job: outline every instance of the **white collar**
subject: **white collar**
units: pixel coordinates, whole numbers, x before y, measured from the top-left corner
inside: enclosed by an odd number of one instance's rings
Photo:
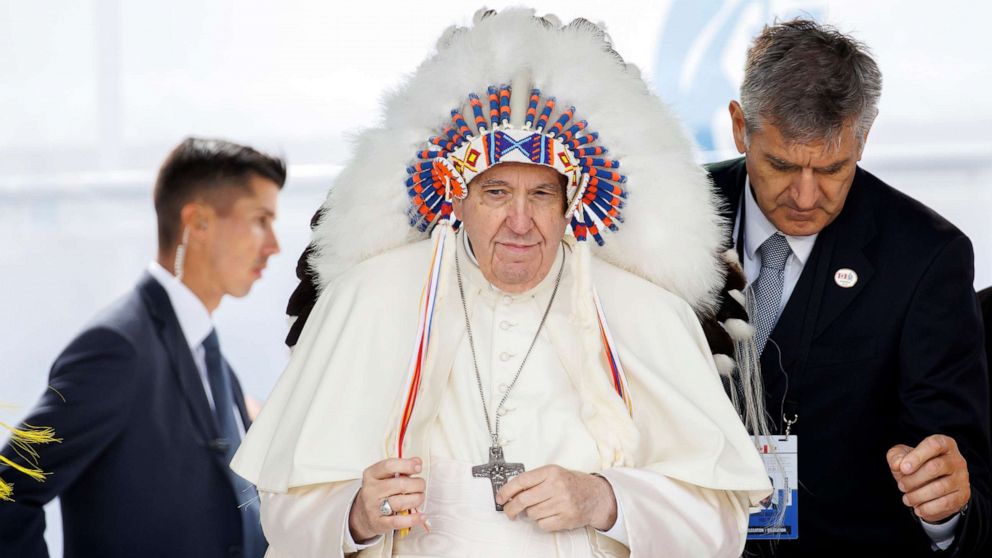
[[[779,232],[775,226],[767,218],[756,203],[748,177],[745,182],[744,198],[745,230],[745,244],[744,249],[748,258],[753,259],[758,248],[771,236]],[[787,241],[793,254],[799,261],[801,265],[805,264],[814,246],[818,233],[807,236],[792,236],[783,234]]]
[[[165,290],[169,298],[187,343],[192,351],[198,348],[214,328],[210,313],[199,298],[185,285],[156,261],[152,261],[148,267],[148,271]]]

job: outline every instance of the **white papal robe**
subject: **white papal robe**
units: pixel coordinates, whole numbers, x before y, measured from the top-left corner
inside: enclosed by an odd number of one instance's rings
[[[566,245],[557,255],[567,262],[553,307],[517,382],[500,413],[502,443],[507,461],[524,463],[528,471],[551,463],[576,471],[599,472],[610,481],[622,512],[618,524],[606,534],[589,528],[545,534],[527,517],[512,521],[494,509],[490,482],[471,477],[471,466],[487,462],[489,441],[452,264],[448,266],[447,288],[440,294],[431,347],[449,347],[431,352],[404,455],[423,457],[428,488],[423,512],[431,518],[432,533],[416,530],[407,537],[385,536],[361,550],[361,556],[444,557],[560,557],[627,556],[636,556],[738,556],[742,548],[749,505],[768,493],[767,475],[722,390],[697,319],[685,302],[647,282],[598,261],[591,268],[629,380],[633,418],[608,381],[593,307],[578,308],[589,285],[582,285],[583,265],[576,251]],[[406,322],[406,308],[390,308],[419,276],[400,278],[395,271],[417,269],[415,258],[429,259],[424,243],[381,256],[357,267],[358,282],[346,289],[349,279],[328,288],[312,312],[291,364],[235,460],[235,470],[259,484],[263,527],[270,544],[269,556],[336,556],[356,550],[347,533],[347,517],[365,467],[394,453],[403,370],[384,371],[370,365],[380,356],[368,355],[350,368],[341,352],[374,350],[384,344],[364,341],[343,326],[352,320],[373,326],[357,326],[361,332],[392,339],[405,349],[412,338],[393,337],[392,321]],[[502,292],[487,283],[463,242],[457,241],[483,389],[492,414],[508,388],[534,336],[553,289],[559,260],[539,286],[519,296]],[[370,376],[374,390],[354,376]],[[300,427],[293,435],[286,429],[291,423]]]

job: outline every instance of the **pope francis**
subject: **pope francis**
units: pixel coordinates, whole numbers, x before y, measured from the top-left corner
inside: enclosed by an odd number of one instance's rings
[[[723,276],[718,254],[723,232],[706,180],[692,163],[687,142],[661,102],[649,93],[635,68],[623,63],[600,28],[580,19],[566,25],[524,10],[478,13],[472,28],[451,27],[407,85],[389,98],[382,125],[361,135],[355,155],[330,192],[313,239],[311,264],[322,287],[288,366],[231,465],[258,486],[269,556],[504,557],[738,556],[743,548],[748,510],[771,491],[760,458],[725,392],[696,313],[712,310]]]

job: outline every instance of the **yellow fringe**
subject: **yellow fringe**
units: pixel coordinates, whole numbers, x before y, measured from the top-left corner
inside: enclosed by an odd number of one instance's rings
[[[13,491],[13,485],[7,482],[0,478],[0,501],[14,501],[11,495]]]
[[[63,439],[55,437],[54,429],[50,427],[41,427],[25,424],[23,428],[16,428],[0,421],[0,427],[5,428],[11,432],[10,444],[17,455],[27,462],[27,466],[19,464],[0,454],[0,462],[21,473],[39,482],[43,482],[48,474],[41,469],[38,462],[39,452],[32,446],[53,443],[60,443]],[[13,484],[0,479],[0,500],[12,501]]]
[[[43,472],[42,470],[36,467],[26,467],[15,462],[0,454],[0,462],[40,482],[44,482],[45,477],[48,473]]]
[[[54,437],[54,429],[50,427],[38,427],[24,423],[24,428],[16,428],[0,421],[0,425],[12,432],[12,439],[17,439],[28,444],[43,444],[55,442],[60,442],[62,440]]]
[[[31,456],[32,460],[36,460],[38,456],[37,451],[31,446],[52,443],[60,443],[63,439],[55,437],[54,429],[50,427],[39,427],[31,425],[25,423],[23,428],[16,428],[0,421],[0,426],[9,430],[12,434],[10,441],[11,444],[25,453]]]

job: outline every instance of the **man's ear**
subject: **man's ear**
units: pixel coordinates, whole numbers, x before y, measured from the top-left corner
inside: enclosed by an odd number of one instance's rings
[[[216,214],[212,207],[202,202],[190,202],[182,207],[180,214],[181,225],[183,229],[188,229],[191,242],[202,240],[208,232],[216,216]]]
[[[746,144],[745,140],[746,132],[746,123],[743,110],[741,106],[736,100],[732,100],[728,107],[732,122],[732,131],[734,138],[736,148],[740,154],[746,153]]]
[[[452,205],[452,209],[454,213],[455,219],[461,220],[462,216],[463,203],[463,199],[454,197],[451,201]]]

